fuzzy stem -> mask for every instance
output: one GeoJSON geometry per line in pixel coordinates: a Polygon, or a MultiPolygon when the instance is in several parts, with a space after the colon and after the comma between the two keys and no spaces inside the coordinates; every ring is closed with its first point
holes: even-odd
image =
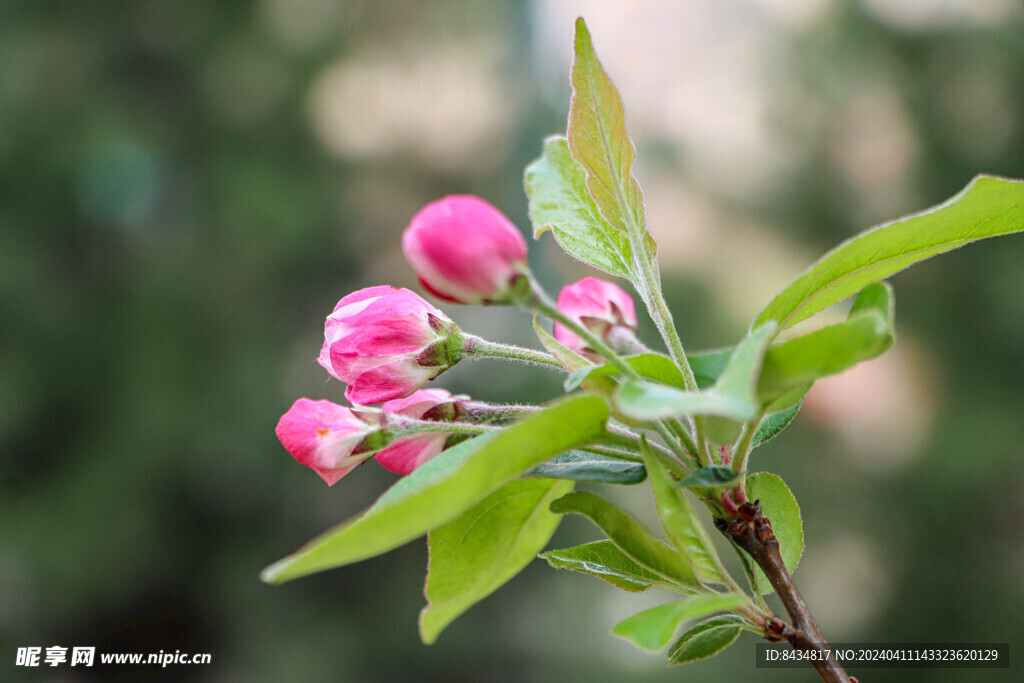
{"type": "Polygon", "coordinates": [[[653,262],[646,259],[637,259],[640,264],[646,286],[648,307],[652,318],[660,332],[672,358],[682,373],[686,387],[690,391],[697,391],[698,387],[694,374],[690,366],[673,320],[672,314],[664,298],[661,287],[660,277],[653,262]]]}
{"type": "Polygon", "coordinates": [[[738,444],[733,454],[733,460],[731,466],[734,472],[742,475],[746,469],[746,460],[752,448],[753,443],[753,439],[757,431],[757,427],[765,415],[763,410],[755,420],[745,425],[738,444]]]}
{"type": "MultiPolygon", "coordinates": [[[[656,261],[639,257],[638,262],[643,275],[646,292],[641,292],[649,312],[669,350],[670,355],[682,374],[687,390],[694,392],[699,390],[696,379],[688,360],[669,308],[663,294],[656,261]]],[[[694,436],[696,444],[695,455],[705,466],[711,462],[704,433],[704,418],[696,415],[693,419],[694,436]]]]}
{"type": "Polygon", "coordinates": [[[461,408],[468,419],[474,422],[487,422],[497,420],[515,419],[524,415],[537,412],[544,409],[540,406],[530,405],[506,404],[497,405],[474,401],[466,401],[461,404],[461,408]]]}
{"type": "Polygon", "coordinates": [[[583,325],[562,313],[544,290],[534,282],[532,294],[528,307],[558,322],[568,328],[586,342],[589,347],[605,358],[620,371],[623,375],[632,379],[640,379],[639,374],[620,356],[600,338],[583,325]]]}
{"type": "Polygon", "coordinates": [[[386,421],[386,433],[393,439],[401,438],[407,436],[420,433],[440,433],[463,434],[473,436],[502,429],[496,426],[428,420],[420,420],[402,417],[392,414],[387,414],[386,421]]]}
{"type": "Polygon", "coordinates": [[[464,351],[468,356],[494,358],[517,361],[525,363],[553,368],[563,372],[565,371],[561,364],[551,355],[537,350],[505,344],[488,341],[476,336],[464,333],[464,351]]]}
{"type": "MultiPolygon", "coordinates": [[[[606,443],[635,450],[639,450],[642,437],[634,432],[614,425],[607,425],[606,443]]],[[[648,441],[648,445],[679,478],[684,478],[690,474],[690,470],[674,456],[674,452],[657,443],[648,441]]]]}

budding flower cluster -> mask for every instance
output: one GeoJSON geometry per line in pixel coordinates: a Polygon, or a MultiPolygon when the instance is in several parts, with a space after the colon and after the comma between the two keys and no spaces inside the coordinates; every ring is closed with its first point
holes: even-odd
{"type": "Polygon", "coordinates": [[[402,418],[451,420],[458,414],[460,402],[469,397],[454,396],[444,389],[418,390],[408,397],[387,402],[377,411],[348,408],[326,400],[316,401],[301,397],[281,418],[275,431],[283,446],[298,462],[312,468],[330,487],[358,465],[373,457],[386,469],[404,475],[439,454],[445,446],[450,434],[430,432],[399,438],[386,445],[388,423],[402,418]]]}
{"type": "MultiPolygon", "coordinates": [[[[429,422],[449,423],[489,414],[464,396],[455,396],[443,389],[422,388],[467,355],[488,355],[489,342],[464,334],[447,315],[410,290],[376,285],[344,296],[325,320],[323,345],[317,362],[333,377],[345,383],[350,409],[325,400],[299,399],[280,419],[276,432],[282,444],[297,461],[310,467],[330,486],[371,457],[388,470],[405,476],[438,455],[451,441],[450,433],[425,429],[429,422]]],[[[525,304],[532,293],[526,245],[519,230],[497,209],[477,196],[449,196],[428,204],[413,217],[402,238],[402,248],[425,290],[448,302],[476,304],[525,304]]],[[[564,288],[557,300],[560,313],[615,348],[624,339],[635,339],[636,315],[631,297],[615,285],[592,277],[564,288]]],[[[562,344],[597,361],[595,350],[563,324],[555,324],[554,334],[562,344]]]]}

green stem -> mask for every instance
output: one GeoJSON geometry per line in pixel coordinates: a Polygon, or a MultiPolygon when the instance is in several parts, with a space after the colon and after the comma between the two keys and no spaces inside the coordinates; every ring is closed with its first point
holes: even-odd
{"type": "Polygon", "coordinates": [[[632,453],[611,448],[606,448],[598,446],[588,446],[581,449],[581,450],[622,460],[632,462],[642,462],[642,458],[632,453]]]}
{"type": "Polygon", "coordinates": [[[465,416],[473,422],[487,422],[497,420],[514,419],[530,413],[534,413],[544,409],[540,406],[509,404],[495,405],[473,401],[461,403],[465,416]]]}
{"type": "Polygon", "coordinates": [[[454,422],[447,422],[428,420],[420,420],[402,417],[394,414],[387,414],[386,421],[387,434],[393,439],[420,433],[443,433],[477,435],[502,429],[502,427],[454,422]]]}
{"type": "Polygon", "coordinates": [[[640,379],[639,374],[620,356],[601,339],[580,323],[561,312],[543,289],[534,283],[531,300],[528,306],[533,310],[565,326],[585,341],[588,347],[605,358],[625,376],[634,379],[640,379]]]}
{"type": "MultiPolygon", "coordinates": [[[[674,458],[660,449],[653,449],[654,454],[670,471],[675,477],[681,480],[687,477],[692,472],[682,465],[674,458]]],[[[648,443],[649,446],[653,445],[648,443]]]]}
{"type": "Polygon", "coordinates": [[[687,452],[688,458],[693,464],[699,466],[699,462],[697,456],[698,450],[694,441],[680,419],[667,420],[668,429],[681,441],[683,449],[687,452]]]}
{"type": "Polygon", "coordinates": [[[496,358],[517,361],[535,365],[550,367],[565,372],[562,366],[552,355],[533,349],[488,341],[476,336],[463,333],[463,337],[465,342],[464,351],[468,356],[496,358]]]}
{"type": "MultiPolygon", "coordinates": [[[[642,437],[632,431],[608,424],[604,442],[610,445],[624,447],[633,450],[639,450],[642,437]]],[[[667,463],[676,473],[683,472],[682,477],[688,476],[690,472],[685,467],[675,459],[672,452],[659,444],[648,441],[648,445],[657,453],[672,461],[667,463]]]]}
{"type": "MultiPolygon", "coordinates": [[[[663,295],[659,274],[657,270],[656,262],[643,258],[637,258],[643,276],[646,292],[645,300],[652,318],[668,348],[670,355],[682,373],[686,389],[695,392],[699,390],[694,374],[686,356],[684,348],[675,326],[672,314],[663,295]]],[[[694,433],[697,448],[695,454],[704,465],[710,464],[710,456],[704,434],[704,418],[699,416],[693,419],[694,433]]]]}
{"type": "Polygon", "coordinates": [[[673,320],[672,314],[662,293],[660,278],[652,262],[640,257],[639,262],[647,289],[649,308],[652,318],[659,330],[672,358],[682,373],[687,390],[697,392],[698,388],[694,374],[690,366],[673,320]]]}
{"type": "Polygon", "coordinates": [[[752,448],[753,440],[757,430],[757,426],[764,417],[764,411],[762,411],[755,420],[745,425],[744,430],[736,447],[731,465],[733,471],[739,474],[744,474],[746,469],[746,464],[747,458],[752,448]]]}

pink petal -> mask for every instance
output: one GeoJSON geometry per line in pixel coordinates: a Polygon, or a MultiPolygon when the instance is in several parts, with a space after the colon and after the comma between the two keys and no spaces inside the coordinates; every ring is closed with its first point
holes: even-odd
{"type": "Polygon", "coordinates": [[[300,397],[280,419],[275,431],[282,444],[296,461],[311,468],[330,485],[334,483],[354,468],[363,458],[352,457],[352,451],[370,431],[368,425],[357,418],[349,409],[325,400],[316,401],[300,397]]]}
{"type": "Polygon", "coordinates": [[[376,459],[384,468],[401,475],[407,475],[442,452],[448,435],[435,433],[417,435],[402,439],[384,449],[376,455],[376,459]]]}
{"type": "Polygon", "coordinates": [[[427,320],[413,320],[397,318],[379,320],[369,324],[354,327],[346,334],[334,340],[330,346],[332,351],[339,348],[340,352],[371,356],[381,356],[412,352],[418,353],[431,343],[438,339],[438,335],[430,328],[427,320]]]}
{"type": "Polygon", "coordinates": [[[348,305],[369,299],[392,295],[403,290],[386,285],[365,288],[349,294],[342,298],[337,304],[334,309],[335,311],[348,305]]]}
{"type": "Polygon", "coordinates": [[[382,411],[414,419],[421,419],[424,413],[441,404],[452,401],[455,397],[447,390],[436,388],[434,389],[421,389],[406,397],[388,401],[381,406],[382,411]]]}
{"type": "Polygon", "coordinates": [[[318,476],[329,486],[333,485],[361,463],[357,462],[345,467],[339,468],[329,468],[311,467],[318,476]]]}
{"type": "Polygon", "coordinates": [[[437,373],[437,369],[420,366],[413,358],[400,358],[391,362],[368,369],[350,382],[345,395],[350,402],[360,405],[371,405],[407,396],[424,385],[437,373]]]}
{"type": "MultiPolygon", "coordinates": [[[[625,325],[635,330],[637,323],[635,309],[632,297],[615,284],[593,277],[586,277],[575,283],[563,287],[557,299],[557,306],[560,311],[569,317],[583,324],[597,333],[601,333],[609,325],[625,325]]],[[[585,341],[557,322],[554,326],[554,335],[557,340],[571,349],[580,352],[586,347],[585,341]]]]}
{"type": "Polygon", "coordinates": [[[446,197],[426,205],[413,218],[403,237],[403,251],[421,280],[429,284],[429,289],[449,300],[470,303],[499,298],[506,292],[512,275],[525,264],[527,252],[525,241],[519,231],[499,210],[480,198],[467,195],[446,197]]]}

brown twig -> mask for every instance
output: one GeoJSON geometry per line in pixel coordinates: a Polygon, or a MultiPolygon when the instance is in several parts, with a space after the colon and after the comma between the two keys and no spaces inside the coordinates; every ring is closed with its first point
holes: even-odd
{"type": "Polygon", "coordinates": [[[788,640],[796,650],[821,652],[822,656],[811,661],[822,679],[828,683],[851,683],[851,679],[834,658],[824,653],[828,646],[800,594],[795,586],[780,554],[778,541],[774,535],[769,520],[761,514],[759,501],[744,503],[737,508],[736,517],[732,521],[716,520],[716,526],[733,539],[735,543],[752,557],[770,581],[792,621],[792,626],[776,617],[765,626],[765,638],[770,641],[788,640]]]}

